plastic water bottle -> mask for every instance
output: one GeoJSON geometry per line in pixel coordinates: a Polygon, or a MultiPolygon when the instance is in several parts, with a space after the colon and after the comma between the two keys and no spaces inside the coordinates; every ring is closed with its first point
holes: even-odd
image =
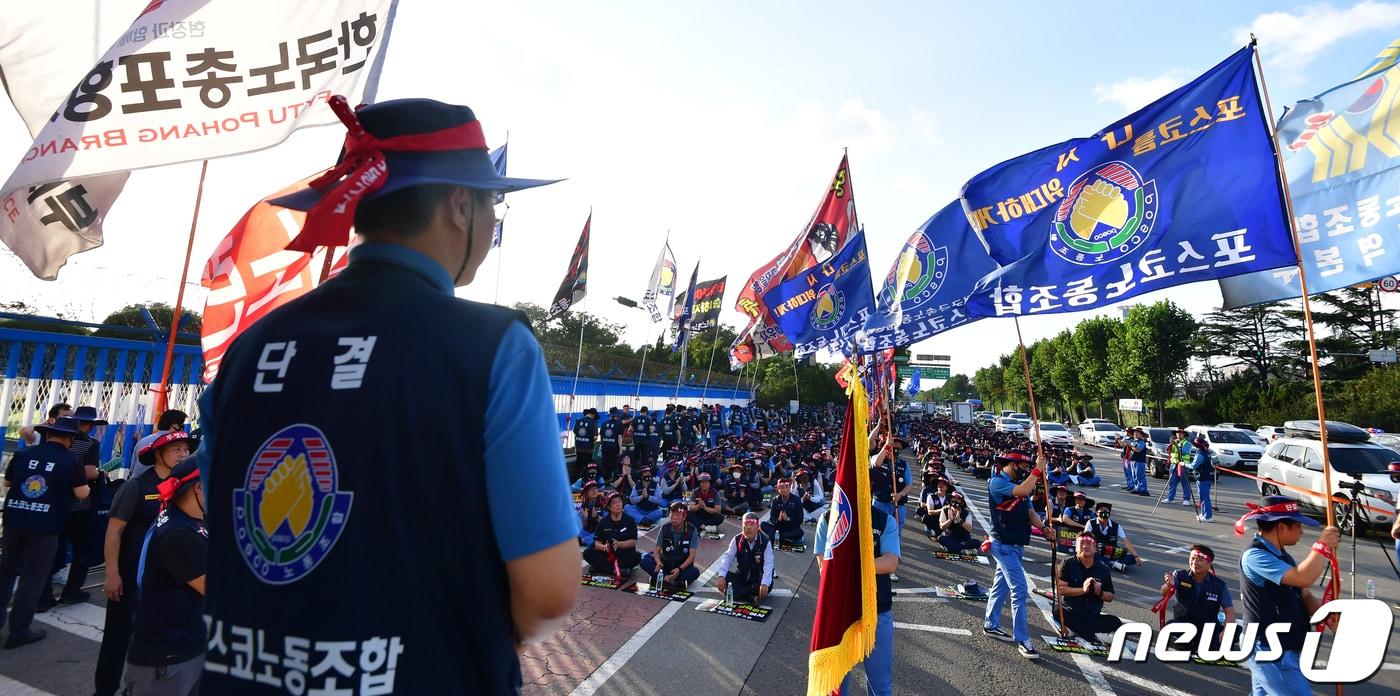
{"type": "Polygon", "coordinates": [[[1222,610],[1217,612],[1217,623],[1223,626],[1226,622],[1226,613],[1222,610]]]}
{"type": "Polygon", "coordinates": [[[1368,578],[1366,586],[1366,597],[1369,599],[1375,599],[1375,585],[1374,580],[1368,578]]]}

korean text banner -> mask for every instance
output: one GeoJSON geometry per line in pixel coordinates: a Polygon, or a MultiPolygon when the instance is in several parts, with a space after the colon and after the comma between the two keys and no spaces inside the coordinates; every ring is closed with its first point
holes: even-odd
{"type": "Polygon", "coordinates": [[[1254,73],[1252,46],[1244,48],[1197,79],[1092,136],[1069,141],[1010,160],[977,175],[964,186],[962,198],[965,211],[993,260],[1004,266],[978,286],[987,289],[968,298],[973,317],[1083,311],[1170,286],[1276,268],[1295,263],[1277,169],[1254,73]]]}
{"type": "MultiPolygon", "coordinates": [[[[107,0],[96,13],[90,0],[52,0],[41,3],[11,3],[5,7],[4,21],[0,23],[0,72],[5,90],[33,138],[48,124],[54,109],[100,57],[100,51],[114,41],[144,9],[150,0],[107,0]]],[[[122,172],[44,185],[24,194],[17,193],[4,199],[0,227],[0,240],[20,258],[37,278],[53,280],[70,256],[101,246],[103,218],[122,190],[129,174],[122,172]]]]}
{"type": "MultiPolygon", "coordinates": [[[[1276,135],[1289,181],[1304,271],[1310,293],[1329,291],[1400,272],[1400,238],[1394,234],[1400,218],[1400,71],[1393,48],[1361,78],[1338,86],[1314,98],[1298,102],[1279,122],[1276,135]]],[[[1225,309],[1302,296],[1297,266],[1224,279],[1220,283],[1225,309]]]]}
{"type": "Polygon", "coordinates": [[[974,235],[958,201],[954,201],[932,216],[907,241],[876,296],[878,310],[867,323],[866,330],[870,340],[860,352],[868,352],[909,345],[968,322],[965,300],[982,278],[997,269],[978,238],[974,235]]]}
{"type": "Polygon", "coordinates": [[[352,105],[372,96],[394,6],[394,0],[335,0],[324,2],[166,0],[151,3],[60,103],[51,105],[53,117],[40,131],[3,188],[3,201],[30,187],[71,178],[227,156],[277,145],[299,127],[340,122],[324,103],[333,95],[344,95],[352,105]]]}
{"type": "Polygon", "coordinates": [[[695,298],[689,328],[694,331],[709,330],[716,327],[722,310],[722,302],[726,284],[727,276],[716,279],[699,283],[694,291],[695,298]]]}
{"type": "Polygon", "coordinates": [[[799,357],[825,349],[847,353],[852,352],[852,342],[857,331],[863,328],[874,308],[874,302],[864,235],[860,232],[851,237],[843,249],[827,261],[817,265],[770,289],[762,299],[781,329],[795,344],[794,355],[799,357]]]}
{"type": "Polygon", "coordinates": [[[653,325],[671,313],[675,294],[676,276],[676,263],[667,240],[660,252],[641,304],[649,313],[653,325]],[[665,306],[664,311],[660,303],[664,297],[665,306]]]}

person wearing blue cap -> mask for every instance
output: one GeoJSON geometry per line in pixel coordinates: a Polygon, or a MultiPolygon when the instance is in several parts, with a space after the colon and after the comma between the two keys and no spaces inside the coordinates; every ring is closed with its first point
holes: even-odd
{"type": "MultiPolygon", "coordinates": [[[[1245,522],[1252,520],[1257,524],[1257,532],[1250,546],[1241,556],[1243,613],[1245,622],[1266,626],[1286,623],[1290,628],[1278,638],[1284,653],[1276,661],[1262,662],[1251,656],[1247,661],[1251,672],[1252,694],[1258,696],[1304,696],[1312,693],[1311,685],[1301,672],[1300,655],[1307,635],[1312,629],[1309,619],[1322,603],[1309,589],[1322,575],[1340,540],[1340,530],[1333,526],[1325,527],[1303,562],[1296,562],[1286,549],[1301,542],[1304,526],[1319,527],[1318,523],[1302,513],[1297,502],[1284,496],[1265,496],[1261,505],[1249,504],[1249,511],[1235,523],[1236,535],[1243,535],[1245,522]]],[[[1268,649],[1261,633],[1258,649],[1268,649]]]]}
{"type": "Polygon", "coordinates": [[[1189,467],[1197,479],[1198,495],[1200,509],[1197,515],[1197,519],[1202,522],[1211,522],[1213,518],[1213,500],[1211,494],[1216,477],[1216,470],[1212,453],[1208,441],[1203,437],[1198,437],[1192,444],[1192,461],[1189,467]]]}
{"type": "Polygon", "coordinates": [[[552,182],[501,177],[490,160],[481,123],[470,108],[426,99],[390,100],[351,110],[341,96],[327,101],[348,131],[339,162],[304,189],[271,203],[308,212],[302,232],[287,248],[300,251],[349,243],[352,227],[360,237],[343,272],[249,326],[227,349],[220,372],[199,400],[203,440],[197,455],[209,497],[208,650],[201,690],[205,695],[281,693],[293,683],[309,693],[345,690],[409,693],[517,693],[521,690],[520,646],[548,638],[572,610],[579,594],[578,520],[569,491],[552,391],[541,350],[522,312],[455,298],[455,288],[471,283],[491,249],[497,195],[552,182]],[[268,646],[286,646],[286,662],[270,665],[276,686],[246,664],[236,647],[242,635],[255,635],[268,646]]]}
{"type": "Polygon", "coordinates": [[[197,692],[203,669],[206,647],[204,613],[208,551],[208,532],[205,526],[206,503],[197,463],[191,459],[185,459],[174,467],[157,488],[161,511],[146,534],[137,571],[137,589],[140,600],[134,613],[134,630],[128,650],[123,678],[124,692],[135,696],[158,695],[181,696],[197,692]]]}
{"type": "Polygon", "coordinates": [[[15,452],[3,474],[9,488],[3,513],[3,554],[0,558],[0,627],[5,626],[6,610],[13,594],[14,606],[9,615],[9,635],[3,647],[14,648],[42,640],[47,632],[30,627],[41,592],[49,592],[49,577],[58,539],[72,501],[87,498],[89,489],[83,468],[69,450],[73,441],[83,436],[77,421],[67,416],[60,416],[52,423],[33,426],[43,440],[38,444],[15,452]]]}

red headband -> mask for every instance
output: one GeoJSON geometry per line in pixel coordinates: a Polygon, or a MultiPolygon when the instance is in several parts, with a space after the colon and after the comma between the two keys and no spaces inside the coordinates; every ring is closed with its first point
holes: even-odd
{"type": "Polygon", "coordinates": [[[1299,512],[1299,507],[1297,503],[1292,501],[1266,506],[1262,506],[1252,503],[1246,503],[1248,511],[1235,522],[1234,528],[1237,536],[1243,536],[1245,522],[1260,515],[1280,513],[1286,514],[1299,512]]]}
{"type": "Polygon", "coordinates": [[[286,248],[293,251],[312,252],[318,246],[343,246],[349,243],[349,234],[359,202],[382,187],[389,176],[383,152],[435,152],[487,148],[479,120],[436,131],[404,135],[381,139],[366,132],[342,95],[330,97],[328,105],[347,128],[343,157],[339,163],[310,183],[310,187],[323,194],[319,201],[308,210],[302,232],[286,248]]]}

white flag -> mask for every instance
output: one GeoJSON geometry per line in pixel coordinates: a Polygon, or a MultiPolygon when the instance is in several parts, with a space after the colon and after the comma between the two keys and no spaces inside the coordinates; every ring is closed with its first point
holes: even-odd
{"type": "MultiPolygon", "coordinates": [[[[90,232],[105,211],[86,196],[95,193],[79,178],[244,153],[277,145],[298,128],[340,122],[324,103],[333,95],[344,95],[351,104],[372,101],[397,0],[324,0],[316,3],[269,0],[153,0],[86,73],[60,84],[77,85],[44,108],[45,122],[0,193],[0,239],[24,258],[36,275],[52,278],[63,261],[45,267],[33,253],[48,247],[44,238],[57,222],[61,228],[85,222],[85,249],[101,243],[90,232]]],[[[108,205],[121,188],[101,190],[108,205]]],[[[29,3],[48,10],[48,3],[29,3]]]]}
{"type": "MultiPolygon", "coordinates": [[[[37,137],[57,106],[69,95],[71,88],[97,63],[101,49],[116,41],[150,0],[106,0],[98,5],[88,0],[52,0],[40,3],[14,3],[5,9],[5,21],[0,23],[0,71],[6,91],[32,137],[37,137]]],[[[52,280],[70,256],[102,244],[102,218],[125,184],[128,174],[123,172],[43,186],[6,199],[0,219],[0,237],[26,264],[34,275],[52,280]]]]}
{"type": "Polygon", "coordinates": [[[657,261],[647,289],[643,297],[642,304],[649,311],[652,323],[655,324],[671,314],[675,295],[676,265],[673,255],[669,247],[669,242],[665,242],[657,261]],[[660,298],[665,298],[665,310],[662,309],[659,302],[660,298]]]}

